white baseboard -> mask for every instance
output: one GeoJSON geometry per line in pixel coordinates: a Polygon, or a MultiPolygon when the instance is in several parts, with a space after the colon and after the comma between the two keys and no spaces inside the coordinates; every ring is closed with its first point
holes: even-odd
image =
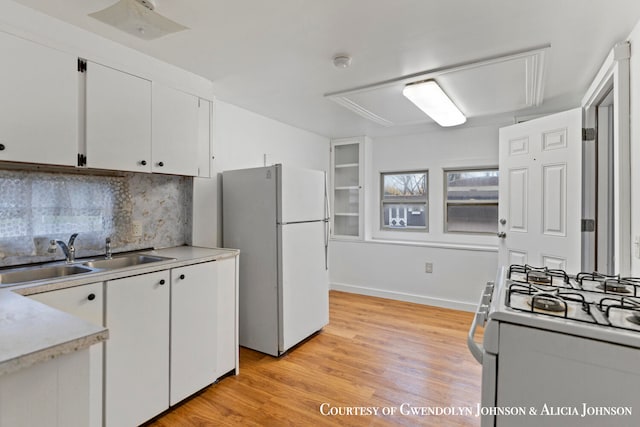
{"type": "Polygon", "coordinates": [[[390,299],[421,304],[470,312],[475,312],[477,307],[475,303],[464,302],[438,298],[429,297],[386,290],[377,289],[346,284],[340,283],[330,283],[330,289],[340,291],[351,293],[390,299]]]}

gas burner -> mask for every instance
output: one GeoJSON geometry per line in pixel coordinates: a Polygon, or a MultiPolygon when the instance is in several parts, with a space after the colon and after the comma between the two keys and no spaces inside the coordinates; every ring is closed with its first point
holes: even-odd
{"type": "Polygon", "coordinates": [[[626,320],[636,325],[639,325],[640,327],[640,312],[637,312],[632,315],[627,317],[626,320]]]}
{"type": "Polygon", "coordinates": [[[596,288],[608,292],[624,294],[632,293],[625,284],[619,281],[615,280],[607,280],[604,282],[594,287],[596,288]]]}
{"type": "Polygon", "coordinates": [[[542,271],[531,271],[527,273],[526,278],[529,283],[536,284],[551,284],[552,280],[551,276],[550,276],[546,273],[542,271]]]}
{"type": "Polygon", "coordinates": [[[507,278],[517,281],[525,282],[536,285],[567,287],[571,287],[569,284],[569,278],[565,271],[556,269],[550,269],[546,267],[535,267],[527,264],[523,265],[514,264],[509,267],[508,275],[507,278]]]}
{"type": "Polygon", "coordinates": [[[543,293],[539,293],[534,295],[529,299],[528,303],[532,308],[556,313],[559,312],[563,312],[567,310],[567,304],[563,301],[554,295],[543,293]]]}
{"type": "Polygon", "coordinates": [[[616,280],[620,280],[620,275],[608,275],[597,272],[588,273],[584,272],[581,272],[576,275],[576,279],[581,285],[584,280],[595,281],[604,281],[610,279],[616,280]]]}

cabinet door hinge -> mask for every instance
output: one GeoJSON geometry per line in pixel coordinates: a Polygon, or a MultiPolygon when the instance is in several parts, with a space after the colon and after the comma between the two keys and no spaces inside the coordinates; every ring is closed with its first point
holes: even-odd
{"type": "Polygon", "coordinates": [[[86,71],[87,67],[87,63],[86,60],[79,58],[78,57],[77,67],[77,71],[81,73],[87,72],[86,71]]]}
{"type": "Polygon", "coordinates": [[[87,162],[87,158],[84,154],[78,153],[77,158],[77,166],[81,167],[82,166],[86,166],[87,162]]]}
{"type": "Polygon", "coordinates": [[[596,130],[593,128],[582,128],[582,140],[585,141],[595,141],[596,137],[596,130]]]}

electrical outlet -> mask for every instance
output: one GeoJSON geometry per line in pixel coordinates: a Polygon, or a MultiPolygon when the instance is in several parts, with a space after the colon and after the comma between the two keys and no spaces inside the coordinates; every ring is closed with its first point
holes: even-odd
{"type": "Polygon", "coordinates": [[[433,273],[433,263],[429,262],[426,262],[425,265],[425,273],[433,273]]]}
{"type": "Polygon", "coordinates": [[[141,237],[143,233],[143,229],[142,224],[140,221],[133,221],[132,224],[132,236],[135,237],[141,237]]]}

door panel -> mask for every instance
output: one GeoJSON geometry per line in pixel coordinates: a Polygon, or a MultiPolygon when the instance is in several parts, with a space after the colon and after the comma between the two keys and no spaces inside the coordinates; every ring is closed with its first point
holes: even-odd
{"type": "Polygon", "coordinates": [[[566,216],[566,163],[559,165],[551,165],[543,167],[543,195],[542,199],[543,205],[543,233],[547,235],[566,236],[566,230],[565,224],[566,216]]]}
{"type": "Polygon", "coordinates": [[[2,59],[0,71],[0,143],[4,146],[0,153],[0,160],[73,166],[77,163],[78,143],[78,86],[77,57],[0,31],[0,55],[2,59]]]}
{"type": "Polygon", "coordinates": [[[509,230],[512,231],[527,232],[527,224],[528,222],[527,217],[528,207],[527,209],[528,169],[513,169],[509,171],[509,230]]]}
{"type": "Polygon", "coordinates": [[[320,222],[280,225],[281,233],[282,266],[281,291],[281,318],[280,351],[285,351],[328,323],[328,274],[325,268],[324,247],[324,223],[320,222]]]}
{"type": "Polygon", "coordinates": [[[280,222],[287,222],[320,220],[325,218],[325,176],[323,171],[296,168],[281,166],[281,205],[280,222]]]}
{"type": "Polygon", "coordinates": [[[528,263],[537,266],[560,267],[573,271],[580,270],[581,238],[580,226],[581,214],[581,133],[582,113],[579,108],[500,129],[500,185],[499,216],[502,220],[498,229],[506,235],[500,242],[500,253],[499,260],[501,265],[528,263]]]}
{"type": "Polygon", "coordinates": [[[510,250],[508,255],[509,265],[514,264],[516,264],[523,265],[528,263],[528,257],[526,252],[521,252],[510,250]]]}
{"type": "Polygon", "coordinates": [[[136,172],[149,172],[151,168],[151,82],[147,80],[115,69],[91,62],[87,64],[86,85],[86,142],[87,166],[93,168],[131,171],[136,172]]]}
{"type": "Polygon", "coordinates": [[[152,92],[152,155],[153,163],[152,168],[153,172],[194,176],[198,176],[198,125],[199,115],[198,98],[192,95],[154,82],[152,92]]]}

